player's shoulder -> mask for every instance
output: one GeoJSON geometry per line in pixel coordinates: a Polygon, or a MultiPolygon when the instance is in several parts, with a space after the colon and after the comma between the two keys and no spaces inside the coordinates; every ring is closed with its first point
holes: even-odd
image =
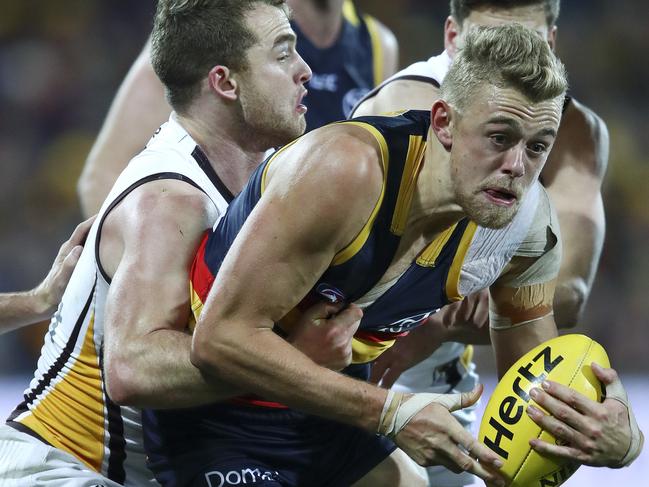
{"type": "Polygon", "coordinates": [[[141,185],[132,191],[116,209],[124,226],[133,230],[143,229],[176,227],[184,229],[188,232],[200,231],[210,226],[209,222],[214,221],[218,216],[218,211],[206,194],[196,187],[182,180],[171,178],[154,180],[141,185]]]}
{"type": "Polygon", "coordinates": [[[570,158],[573,165],[577,164],[589,172],[603,177],[607,168],[609,145],[609,133],[605,122],[594,110],[575,99],[571,98],[563,114],[559,133],[550,159],[558,159],[560,165],[565,163],[563,155],[570,154],[574,156],[570,158]]]}
{"type": "Polygon", "coordinates": [[[574,98],[570,98],[564,113],[562,121],[566,122],[567,128],[576,133],[581,132],[584,136],[588,136],[594,143],[601,143],[604,138],[608,139],[608,132],[606,124],[602,118],[592,109],[574,98]]]}
{"type": "Polygon", "coordinates": [[[289,181],[306,180],[302,184],[322,185],[322,181],[326,181],[327,193],[342,198],[352,198],[354,194],[369,191],[383,180],[381,144],[378,136],[367,124],[351,121],[347,122],[329,124],[308,133],[285,149],[279,152],[269,168],[267,180],[274,181],[289,181]]]}

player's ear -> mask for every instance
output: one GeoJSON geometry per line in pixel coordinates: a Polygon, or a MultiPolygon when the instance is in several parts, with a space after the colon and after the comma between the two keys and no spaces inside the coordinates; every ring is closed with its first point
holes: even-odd
{"type": "Polygon", "coordinates": [[[452,146],[452,133],[451,129],[452,113],[450,105],[445,100],[436,100],[431,109],[431,128],[433,132],[446,151],[450,151],[452,146]]]}
{"type": "Polygon", "coordinates": [[[460,33],[460,27],[456,21],[452,16],[448,16],[445,22],[444,29],[444,45],[445,49],[451,58],[453,58],[457,51],[457,40],[460,33]]]}
{"type": "Polygon", "coordinates": [[[208,79],[211,89],[215,91],[218,95],[230,100],[237,100],[237,82],[232,78],[230,69],[225,66],[217,65],[210,70],[208,74],[208,79]]]}

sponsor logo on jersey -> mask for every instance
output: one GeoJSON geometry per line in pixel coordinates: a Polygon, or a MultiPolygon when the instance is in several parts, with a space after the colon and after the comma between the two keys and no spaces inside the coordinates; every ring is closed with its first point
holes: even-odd
{"type": "Polygon", "coordinates": [[[205,474],[205,478],[209,487],[220,487],[244,485],[253,485],[263,481],[279,481],[279,474],[275,471],[269,471],[258,468],[253,468],[247,467],[240,470],[232,470],[224,472],[216,471],[210,471],[205,474]]]}
{"type": "Polygon", "coordinates": [[[438,309],[418,314],[398,320],[388,325],[377,328],[377,331],[388,333],[401,333],[412,329],[420,325],[429,317],[440,310],[438,309]]]}
{"type": "Polygon", "coordinates": [[[332,303],[337,303],[345,300],[345,296],[343,292],[332,286],[326,283],[319,283],[316,288],[316,292],[327,300],[332,303]]]}

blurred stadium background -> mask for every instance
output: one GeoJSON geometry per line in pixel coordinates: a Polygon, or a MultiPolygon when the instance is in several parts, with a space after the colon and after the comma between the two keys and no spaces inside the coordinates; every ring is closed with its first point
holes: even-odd
{"type": "MultiPolygon", "coordinates": [[[[0,203],[0,292],[32,288],[44,275],[59,246],[80,218],[75,186],[85,158],[119,84],[149,33],[155,2],[122,0],[65,0],[54,2],[39,0],[0,0],[0,203]]],[[[649,191],[649,157],[645,145],[649,132],[649,76],[647,22],[649,11],[645,1],[564,0],[559,20],[558,53],[569,69],[572,94],[598,112],[608,124],[611,138],[611,152],[605,186],[607,236],[599,270],[584,322],[576,331],[586,333],[604,345],[625,382],[645,433],[649,432],[649,297],[649,191]]],[[[388,25],[400,39],[401,66],[426,58],[442,49],[442,25],[448,11],[448,1],[413,0],[383,1],[357,0],[359,6],[388,25]]],[[[0,336],[0,415],[6,415],[17,402],[31,375],[42,341],[44,326],[0,336]]],[[[624,471],[581,468],[567,485],[592,486],[613,482],[630,487],[645,485],[649,474],[649,454],[645,452],[639,461],[624,471]]],[[[493,363],[488,349],[479,351],[477,358],[488,385],[493,383],[493,363]]]]}

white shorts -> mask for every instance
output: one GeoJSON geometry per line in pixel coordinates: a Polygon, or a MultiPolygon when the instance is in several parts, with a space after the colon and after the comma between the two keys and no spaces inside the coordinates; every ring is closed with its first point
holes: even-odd
{"type": "Polygon", "coordinates": [[[18,431],[3,423],[0,427],[0,487],[121,487],[120,485],[102,476],[68,453],[52,447],[29,435],[18,431]]]}

